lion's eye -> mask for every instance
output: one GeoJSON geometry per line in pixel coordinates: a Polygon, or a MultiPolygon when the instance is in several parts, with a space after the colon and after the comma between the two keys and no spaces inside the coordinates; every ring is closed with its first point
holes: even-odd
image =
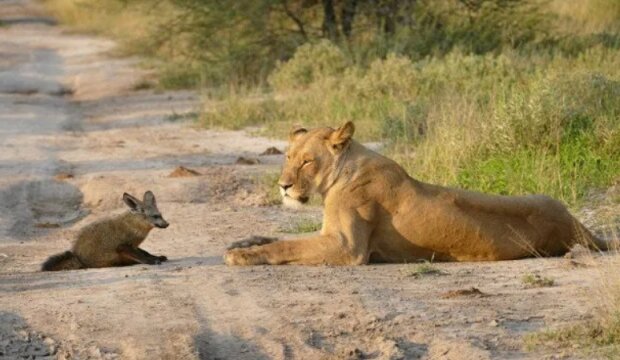
{"type": "Polygon", "coordinates": [[[302,165],[302,167],[310,163],[311,162],[313,161],[311,160],[303,160],[301,167],[302,165]]]}

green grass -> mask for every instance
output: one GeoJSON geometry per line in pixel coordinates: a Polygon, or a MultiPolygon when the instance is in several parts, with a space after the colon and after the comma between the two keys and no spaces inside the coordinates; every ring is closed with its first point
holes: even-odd
{"type": "Polygon", "coordinates": [[[303,218],[283,227],[279,230],[284,233],[294,234],[314,232],[320,230],[322,226],[322,221],[311,218],[303,218]]]}
{"type": "Polygon", "coordinates": [[[419,264],[413,264],[407,265],[403,271],[405,275],[417,278],[430,275],[443,275],[446,273],[439,269],[431,262],[424,262],[419,264]]]}
{"type": "Polygon", "coordinates": [[[203,75],[199,69],[189,67],[185,64],[181,63],[173,63],[165,65],[161,65],[154,67],[158,74],[158,87],[171,90],[193,88],[198,88],[201,83],[203,75]]]}
{"type": "Polygon", "coordinates": [[[242,129],[249,126],[266,125],[264,124],[273,123],[274,119],[278,118],[278,105],[273,99],[269,98],[265,99],[261,97],[241,96],[235,94],[231,94],[223,100],[215,102],[211,102],[205,111],[201,113],[199,121],[203,126],[213,128],[242,129]]]}
{"type": "Polygon", "coordinates": [[[198,119],[199,115],[197,112],[193,111],[182,113],[178,113],[173,111],[173,113],[165,117],[165,120],[170,122],[183,121],[194,121],[198,119]]]}
{"type": "Polygon", "coordinates": [[[570,349],[570,351],[592,356],[598,358],[603,357],[611,359],[616,359],[620,354],[620,314],[617,313],[604,320],[594,320],[575,324],[555,329],[549,329],[538,332],[528,334],[524,337],[523,341],[525,349],[529,351],[540,349],[570,349]]]}
{"type": "Polygon", "coordinates": [[[536,287],[550,287],[554,285],[555,281],[551,278],[541,276],[538,274],[530,274],[524,274],[521,280],[524,285],[531,288],[536,287]]]}

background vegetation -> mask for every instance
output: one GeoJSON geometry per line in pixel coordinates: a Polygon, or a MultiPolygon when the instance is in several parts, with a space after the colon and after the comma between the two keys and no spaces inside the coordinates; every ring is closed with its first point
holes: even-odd
{"type": "Polygon", "coordinates": [[[244,0],[231,2],[215,0],[45,0],[55,14],[80,30],[102,33],[119,39],[122,53],[145,55],[158,74],[158,86],[165,88],[201,87],[210,96],[200,119],[207,126],[241,128],[250,125],[264,125],[266,135],[282,136],[292,123],[335,126],[347,120],[356,121],[359,139],[384,141],[389,147],[385,150],[405,166],[413,176],[426,181],[502,194],[547,193],[575,207],[594,189],[605,188],[620,180],[620,2],[613,0],[244,0]]]}

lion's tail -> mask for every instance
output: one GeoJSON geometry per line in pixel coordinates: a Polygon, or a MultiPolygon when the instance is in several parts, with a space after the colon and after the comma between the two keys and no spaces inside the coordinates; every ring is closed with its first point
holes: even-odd
{"type": "Polygon", "coordinates": [[[54,271],[69,270],[85,268],[84,267],[83,263],[79,260],[75,254],[70,251],[65,251],[65,252],[49,257],[43,264],[41,270],[44,271],[54,271]]]}
{"type": "Polygon", "coordinates": [[[589,230],[580,222],[575,219],[573,220],[575,231],[575,236],[578,242],[583,245],[586,246],[592,250],[603,251],[615,250],[620,251],[620,237],[613,231],[610,232],[601,230],[594,234],[589,230]]]}

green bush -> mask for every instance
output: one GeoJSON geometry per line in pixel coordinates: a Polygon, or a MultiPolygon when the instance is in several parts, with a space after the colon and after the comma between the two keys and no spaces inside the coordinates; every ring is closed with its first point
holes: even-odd
{"type": "Polygon", "coordinates": [[[295,89],[304,88],[311,84],[324,78],[334,76],[344,71],[348,64],[347,58],[340,48],[328,40],[323,40],[316,43],[311,43],[305,44],[297,48],[293,57],[288,61],[283,63],[279,61],[274,71],[269,78],[270,85],[276,90],[283,91],[290,89],[295,89]]]}

